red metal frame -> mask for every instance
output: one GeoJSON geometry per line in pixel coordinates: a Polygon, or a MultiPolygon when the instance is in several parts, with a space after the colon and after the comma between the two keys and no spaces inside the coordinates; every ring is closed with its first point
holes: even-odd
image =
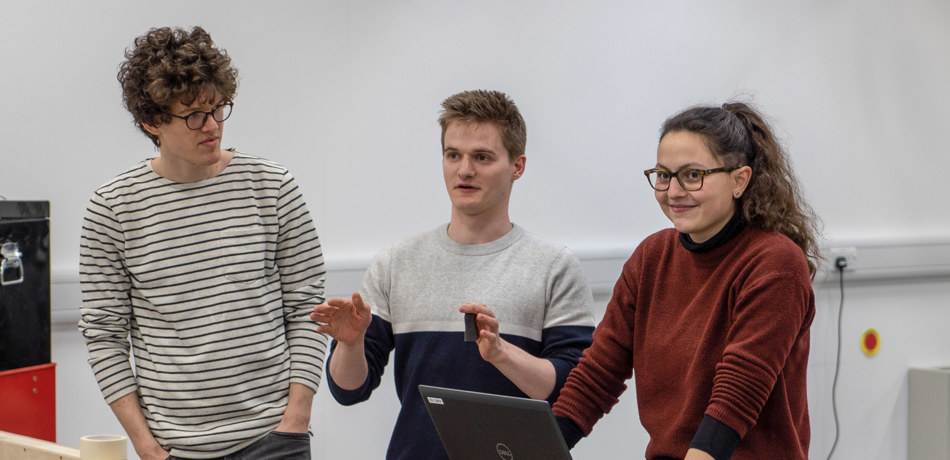
{"type": "Polygon", "coordinates": [[[56,443],[56,420],[55,363],[50,363],[10,370],[0,372],[0,430],[44,440],[56,443]]]}

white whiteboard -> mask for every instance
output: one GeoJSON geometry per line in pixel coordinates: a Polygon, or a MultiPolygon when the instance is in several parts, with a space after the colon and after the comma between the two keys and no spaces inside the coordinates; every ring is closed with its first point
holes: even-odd
{"type": "Polygon", "coordinates": [[[279,161],[291,169],[303,189],[324,244],[328,266],[366,259],[396,238],[431,228],[448,219],[449,205],[440,174],[438,113],[440,100],[460,90],[483,88],[507,91],[519,105],[528,123],[527,172],[515,186],[511,218],[531,231],[584,252],[630,250],[646,235],[667,226],[640,171],[654,164],[657,131],[664,118],[693,103],[717,103],[736,96],[753,99],[777,124],[812,203],[824,220],[826,238],[837,240],[912,240],[945,238],[950,232],[945,171],[950,170],[947,133],[950,122],[950,3],[941,0],[897,2],[619,1],[275,1],[143,2],[63,1],[3,2],[0,18],[0,195],[10,199],[43,199],[52,201],[54,275],[76,272],[81,217],[92,190],[141,159],[155,155],[148,140],[137,131],[122,106],[115,74],[125,48],[150,27],[203,25],[233,57],[241,78],[233,117],[228,120],[223,145],[279,161]]]}

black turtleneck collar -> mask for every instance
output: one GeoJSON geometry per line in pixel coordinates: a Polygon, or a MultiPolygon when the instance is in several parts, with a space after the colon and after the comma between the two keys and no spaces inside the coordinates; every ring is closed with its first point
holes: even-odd
{"type": "Polygon", "coordinates": [[[733,238],[745,228],[746,224],[745,220],[741,217],[741,213],[736,212],[727,224],[715,235],[706,241],[701,243],[695,243],[687,233],[679,233],[679,239],[684,248],[692,252],[700,253],[709,251],[714,249],[720,247],[733,238]]]}

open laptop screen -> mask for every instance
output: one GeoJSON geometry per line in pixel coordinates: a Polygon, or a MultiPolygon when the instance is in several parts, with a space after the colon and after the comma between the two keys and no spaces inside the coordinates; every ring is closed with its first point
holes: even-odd
{"type": "Polygon", "coordinates": [[[558,428],[549,404],[545,401],[429,386],[419,385],[419,390],[450,460],[489,460],[493,459],[510,460],[570,460],[571,456],[558,428]]]}

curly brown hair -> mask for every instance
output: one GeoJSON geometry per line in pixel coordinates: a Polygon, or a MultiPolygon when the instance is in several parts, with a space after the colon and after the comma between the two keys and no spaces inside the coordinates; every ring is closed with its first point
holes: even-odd
{"type": "Polygon", "coordinates": [[[700,135],[711,152],[720,159],[725,167],[751,166],[752,174],[748,187],[738,200],[737,207],[747,223],[760,228],[785,234],[800,247],[808,260],[810,275],[814,278],[821,260],[819,241],[819,219],[805,199],[793,171],[788,155],[761,114],[749,104],[741,102],[728,102],[719,107],[698,106],[690,108],[666,120],[661,129],[661,138],[670,132],[687,131],[700,135]]]}
{"type": "Polygon", "coordinates": [[[444,136],[449,125],[454,122],[471,123],[490,123],[497,127],[503,144],[508,152],[510,160],[514,161],[525,153],[526,139],[526,125],[515,103],[506,94],[497,91],[481,90],[472,90],[463,92],[450,96],[442,102],[442,111],[438,120],[442,129],[442,140],[444,146],[444,136]]]}
{"type": "Polygon", "coordinates": [[[158,147],[159,139],[143,128],[142,124],[158,125],[172,121],[168,111],[174,103],[179,102],[187,106],[205,97],[209,102],[217,98],[223,101],[231,101],[237,90],[237,69],[232,67],[230,58],[225,50],[216,48],[209,34],[202,27],[194,27],[190,32],[180,28],[154,28],[135,39],[133,47],[126,50],[124,59],[116,76],[123,90],[123,101],[134,118],[137,127],[158,147]]]}

